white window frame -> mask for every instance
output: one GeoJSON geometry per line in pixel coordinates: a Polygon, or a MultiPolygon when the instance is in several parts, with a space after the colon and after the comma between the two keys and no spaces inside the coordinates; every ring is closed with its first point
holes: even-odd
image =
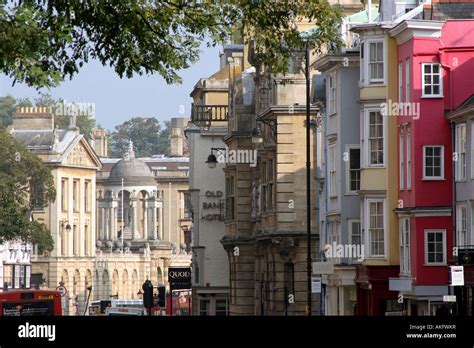
{"type": "Polygon", "coordinates": [[[328,147],[328,187],[329,195],[332,199],[333,198],[337,197],[337,172],[336,167],[337,169],[336,163],[337,159],[336,150],[336,143],[331,143],[328,147]]]}
{"type": "Polygon", "coordinates": [[[385,65],[386,59],[385,46],[384,39],[382,38],[380,39],[369,39],[365,40],[365,50],[366,48],[365,57],[365,62],[366,80],[369,85],[385,85],[385,78],[386,74],[385,69],[386,63],[385,65]],[[376,64],[382,64],[382,74],[383,74],[382,78],[374,79],[371,78],[371,72],[370,65],[371,67],[370,54],[370,49],[372,44],[382,44],[382,61],[378,60],[373,63],[376,64]]]}
{"type": "Polygon", "coordinates": [[[410,62],[410,58],[407,58],[405,62],[405,102],[408,103],[410,102],[411,96],[411,71],[410,66],[411,68],[410,62]]]}
{"type": "Polygon", "coordinates": [[[411,258],[410,251],[411,247],[410,242],[411,234],[410,227],[410,218],[406,217],[402,217],[399,222],[399,227],[400,235],[399,233],[400,249],[400,273],[406,275],[411,275],[411,258]]]}
{"type": "Polygon", "coordinates": [[[364,231],[366,248],[367,258],[376,259],[385,259],[387,254],[387,235],[386,220],[387,216],[386,211],[386,202],[385,198],[367,198],[365,206],[365,227],[364,231]],[[384,254],[373,254],[372,251],[371,239],[370,224],[370,207],[371,203],[382,203],[383,211],[383,232],[384,254]]]}
{"type": "Polygon", "coordinates": [[[422,83],[422,98],[438,98],[443,97],[443,69],[440,63],[434,62],[429,62],[425,63],[422,63],[421,75],[422,83]],[[433,77],[437,75],[439,76],[439,93],[437,94],[432,93],[430,94],[426,94],[425,92],[425,88],[428,84],[425,84],[425,67],[427,66],[431,66],[431,71],[429,74],[431,77],[431,84],[432,88],[436,85],[434,84],[433,83],[433,77]],[[436,66],[435,65],[439,66],[439,71],[437,74],[433,73],[433,66],[436,66]]]}
{"type": "Polygon", "coordinates": [[[411,158],[411,128],[409,124],[406,128],[406,176],[407,176],[406,180],[406,184],[407,190],[411,190],[412,177],[411,158]]]}
{"type": "Polygon", "coordinates": [[[404,152],[404,128],[400,126],[399,131],[399,188],[400,190],[404,190],[404,179],[405,173],[404,152]]]}
{"type": "Polygon", "coordinates": [[[377,107],[368,107],[364,109],[364,133],[365,133],[363,138],[364,142],[364,165],[367,167],[384,167],[386,162],[386,117],[383,116],[381,112],[381,108],[377,107]],[[370,163],[371,158],[370,153],[371,148],[370,147],[370,141],[369,137],[370,133],[370,114],[373,112],[379,112],[382,116],[383,143],[383,163],[373,164],[370,163]]]}
{"type": "MultiPolygon", "coordinates": [[[[360,151],[360,145],[346,145],[346,151],[348,155],[348,159],[346,162],[346,195],[356,195],[359,193],[356,191],[352,191],[351,188],[351,177],[350,158],[350,154],[351,150],[355,150],[359,149],[360,157],[362,157],[362,155],[360,151]]],[[[360,187],[360,167],[359,169],[359,189],[360,187]]],[[[359,159],[360,165],[362,165],[362,158],[359,159]]]]}
{"type": "MultiPolygon", "coordinates": [[[[363,251],[364,243],[364,236],[361,221],[360,219],[348,219],[347,221],[348,225],[349,239],[349,243],[353,246],[360,245],[360,249],[359,250],[363,251]],[[356,235],[354,232],[353,228],[352,228],[354,223],[358,224],[359,228],[358,234],[360,242],[360,244],[356,244],[353,239],[354,235],[356,235]]],[[[354,257],[351,261],[352,263],[356,263],[361,262],[355,258],[354,257]]],[[[366,256],[361,254],[362,258],[366,256]]]]}
{"type": "Polygon", "coordinates": [[[424,262],[425,266],[445,266],[447,263],[447,259],[446,230],[444,229],[425,229],[424,232],[424,262]],[[443,261],[441,262],[428,262],[428,234],[431,233],[442,233],[443,235],[443,261]]]}
{"type": "Polygon", "coordinates": [[[467,167],[466,165],[467,161],[466,156],[467,158],[467,151],[466,147],[467,139],[466,128],[466,123],[460,123],[456,125],[455,136],[455,151],[457,155],[457,160],[455,164],[456,171],[455,173],[456,181],[465,181],[467,176],[467,167]],[[462,135],[464,135],[464,139],[462,139],[462,135]]]}
{"type": "Polygon", "coordinates": [[[359,229],[358,233],[360,240],[360,245],[364,245],[364,241],[362,228],[361,221],[360,219],[348,219],[347,221],[348,225],[349,237],[350,244],[354,245],[355,244],[353,240],[353,238],[355,234],[353,230],[352,225],[354,223],[358,223],[359,225],[359,229]]]}
{"type": "Polygon", "coordinates": [[[401,62],[399,62],[398,67],[398,102],[401,103],[402,103],[403,91],[403,63],[401,62]]]}
{"type": "Polygon", "coordinates": [[[468,236],[467,213],[467,205],[465,204],[458,204],[456,207],[456,235],[457,247],[463,247],[467,245],[468,245],[468,236]]]}
{"type": "Polygon", "coordinates": [[[444,166],[445,166],[444,159],[444,145],[424,145],[423,148],[423,159],[422,157],[423,163],[423,180],[430,180],[434,181],[439,180],[443,180],[445,179],[444,166]],[[441,159],[440,163],[441,169],[441,175],[439,176],[430,176],[428,177],[424,174],[426,174],[426,149],[430,147],[440,147],[441,149],[441,153],[440,155],[441,159]]]}
{"type": "Polygon", "coordinates": [[[329,115],[332,115],[337,113],[337,88],[336,77],[336,73],[331,73],[333,74],[328,74],[328,107],[329,115]]]}

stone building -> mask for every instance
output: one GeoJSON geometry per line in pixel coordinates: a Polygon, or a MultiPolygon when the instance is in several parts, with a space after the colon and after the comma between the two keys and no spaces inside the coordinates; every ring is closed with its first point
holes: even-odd
{"type": "MultiPolygon", "coordinates": [[[[215,156],[224,150],[225,145],[222,139],[227,130],[229,64],[226,60],[222,60],[219,71],[208,78],[202,78],[196,84],[191,94],[193,100],[191,126],[184,131],[188,139],[190,155],[190,197],[193,220],[192,238],[193,242],[193,315],[224,315],[228,314],[229,271],[226,253],[219,241],[224,235],[224,202],[225,180],[223,169],[225,163],[209,163],[209,156],[215,156]]],[[[223,55],[229,57],[236,54],[241,55],[242,45],[225,45],[223,55]]]]}
{"type": "MultiPolygon", "coordinates": [[[[230,151],[249,153],[257,152],[257,164],[243,161],[225,164],[226,190],[226,225],[225,235],[221,241],[228,254],[230,274],[230,315],[307,315],[309,310],[307,306],[308,291],[307,266],[306,128],[310,126],[311,187],[310,194],[313,198],[310,207],[312,246],[311,260],[317,260],[318,238],[316,224],[317,193],[314,168],[315,148],[315,131],[313,125],[305,125],[306,83],[304,71],[304,52],[295,52],[287,75],[273,74],[264,67],[256,65],[252,60],[252,48],[246,44],[242,55],[233,57],[230,61],[229,88],[229,128],[223,140],[230,151]]],[[[362,8],[360,1],[338,1],[347,14],[362,8]]],[[[311,314],[320,312],[320,297],[315,293],[310,295],[312,303],[311,314]]],[[[297,23],[298,30],[302,32],[312,28],[314,24],[304,21],[297,23]]],[[[312,118],[316,118],[318,108],[311,106],[310,111],[312,118]]],[[[310,62],[315,58],[311,51],[310,62]]]]}
{"type": "MultiPolygon", "coordinates": [[[[34,219],[45,224],[50,229],[54,242],[54,248],[51,253],[39,256],[32,264],[33,286],[54,289],[61,283],[69,290],[63,304],[64,314],[81,315],[86,311],[85,304],[90,292],[90,300],[116,298],[131,299],[139,297],[141,286],[146,279],[150,279],[154,285],[167,284],[167,271],[169,266],[189,266],[191,256],[189,255],[191,222],[185,212],[185,199],[188,187],[189,158],[167,158],[161,155],[151,158],[135,159],[132,144],[122,159],[99,158],[91,145],[76,127],[74,117],[67,129],[54,128],[54,118],[50,107],[17,108],[10,131],[13,137],[25,145],[33,153],[41,158],[51,169],[57,193],[55,202],[47,204],[39,203],[33,213],[34,219]],[[124,200],[122,214],[122,191],[124,200]]],[[[92,143],[101,154],[106,154],[106,140],[101,132],[94,132],[92,143]]]]}

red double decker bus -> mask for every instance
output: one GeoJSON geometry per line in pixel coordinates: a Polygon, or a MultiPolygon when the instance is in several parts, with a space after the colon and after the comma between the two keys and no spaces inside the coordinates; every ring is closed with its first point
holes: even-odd
{"type": "Polygon", "coordinates": [[[60,293],[56,291],[40,290],[13,290],[13,291],[0,292],[0,316],[62,316],[61,297],[60,293]]]}

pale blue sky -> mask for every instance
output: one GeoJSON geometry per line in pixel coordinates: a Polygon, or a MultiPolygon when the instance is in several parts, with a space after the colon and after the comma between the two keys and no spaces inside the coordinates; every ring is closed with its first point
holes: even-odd
{"type": "MultiPolygon", "coordinates": [[[[159,75],[147,76],[137,76],[131,79],[124,78],[120,79],[112,68],[103,66],[95,60],[84,66],[72,80],[67,80],[58,87],[50,90],[49,92],[55,99],[62,98],[69,102],[95,103],[95,110],[97,122],[107,129],[113,130],[115,126],[135,116],[154,117],[159,119],[161,124],[163,120],[168,120],[172,117],[189,117],[191,101],[189,94],[195,84],[200,78],[210,76],[219,69],[219,47],[208,48],[203,45],[200,60],[189,68],[179,73],[183,80],[182,85],[168,85],[159,75]],[[184,105],[184,114],[180,114],[180,105],[184,105]]],[[[9,94],[17,98],[28,97],[33,100],[38,97],[38,92],[34,89],[22,84],[16,84],[13,88],[11,80],[1,74],[0,79],[0,96],[9,94]]],[[[43,93],[48,91],[44,88],[43,93]]]]}

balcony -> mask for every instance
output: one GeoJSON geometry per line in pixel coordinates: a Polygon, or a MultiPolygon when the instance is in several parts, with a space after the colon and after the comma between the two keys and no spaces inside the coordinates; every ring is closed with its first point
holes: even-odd
{"type": "Polygon", "coordinates": [[[228,105],[192,105],[191,119],[192,123],[198,126],[207,127],[213,125],[225,125],[224,122],[226,123],[228,118],[228,105]]]}

